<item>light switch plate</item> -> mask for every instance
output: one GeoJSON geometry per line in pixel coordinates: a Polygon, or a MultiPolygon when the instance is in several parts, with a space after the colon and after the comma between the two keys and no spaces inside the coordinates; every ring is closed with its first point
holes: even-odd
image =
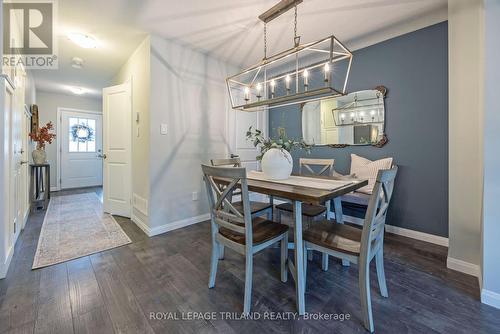
{"type": "Polygon", "coordinates": [[[160,134],[165,135],[168,133],[168,127],[166,123],[162,123],[160,127],[160,134]]]}

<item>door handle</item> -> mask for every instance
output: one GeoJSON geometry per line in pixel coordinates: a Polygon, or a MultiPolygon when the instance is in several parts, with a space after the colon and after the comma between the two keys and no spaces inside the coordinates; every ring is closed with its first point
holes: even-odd
{"type": "Polygon", "coordinates": [[[21,161],[20,164],[21,165],[27,164],[29,161],[21,161]]]}
{"type": "Polygon", "coordinates": [[[105,154],[97,154],[97,157],[105,159],[107,158],[107,155],[105,154]]]}
{"type": "Polygon", "coordinates": [[[238,158],[239,156],[240,155],[234,154],[230,154],[230,158],[238,158]]]}

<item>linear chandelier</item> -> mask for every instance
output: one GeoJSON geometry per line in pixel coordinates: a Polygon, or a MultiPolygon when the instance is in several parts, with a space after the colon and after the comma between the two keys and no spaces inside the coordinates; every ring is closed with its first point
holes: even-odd
{"type": "Polygon", "coordinates": [[[258,64],[254,65],[235,75],[225,78],[233,110],[234,109],[245,111],[259,111],[278,107],[345,95],[353,54],[333,35],[311,43],[300,44],[300,38],[297,34],[297,6],[303,0],[283,0],[258,17],[264,22],[264,57],[258,64]],[[267,23],[271,21],[292,8],[295,8],[294,29],[294,47],[271,56],[267,57],[267,23]]]}

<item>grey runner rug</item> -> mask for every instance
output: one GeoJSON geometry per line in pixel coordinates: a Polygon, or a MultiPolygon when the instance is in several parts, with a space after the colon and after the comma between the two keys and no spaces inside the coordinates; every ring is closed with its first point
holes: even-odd
{"type": "Polygon", "coordinates": [[[51,198],[45,217],[39,239],[32,269],[48,266],[131,243],[129,238],[110,214],[103,213],[102,204],[95,192],[63,196],[55,196],[51,198]]]}

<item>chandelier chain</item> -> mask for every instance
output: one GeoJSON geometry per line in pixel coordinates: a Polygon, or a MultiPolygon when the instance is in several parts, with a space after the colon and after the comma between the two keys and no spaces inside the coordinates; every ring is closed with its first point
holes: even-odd
{"type": "Polygon", "coordinates": [[[267,24],[268,23],[264,22],[264,59],[267,59],[267,24]]]}
{"type": "Polygon", "coordinates": [[[294,39],[298,38],[297,37],[297,5],[295,5],[294,10],[294,39]]]}

